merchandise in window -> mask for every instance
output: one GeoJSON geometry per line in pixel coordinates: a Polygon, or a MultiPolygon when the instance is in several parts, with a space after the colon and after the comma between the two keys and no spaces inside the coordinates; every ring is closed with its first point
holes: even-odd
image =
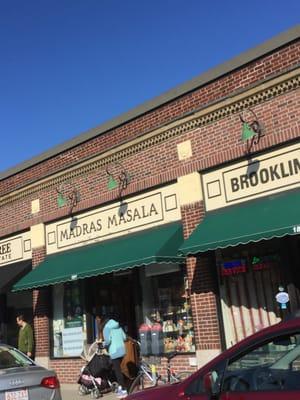
{"type": "Polygon", "coordinates": [[[82,295],[83,291],[80,282],[75,282],[62,285],[57,285],[53,287],[53,324],[52,328],[53,334],[53,357],[79,357],[83,351],[87,336],[86,331],[86,317],[82,307],[83,301],[82,295]]]}
{"type": "Polygon", "coordinates": [[[195,352],[194,335],[193,324],[189,299],[189,291],[181,269],[178,266],[174,267],[174,272],[170,271],[170,266],[164,269],[164,265],[159,265],[155,274],[151,275],[155,268],[148,267],[140,271],[140,275],[143,297],[142,305],[143,313],[143,323],[139,327],[139,334],[141,345],[141,351],[143,355],[157,355],[175,351],[183,353],[195,352]]]}

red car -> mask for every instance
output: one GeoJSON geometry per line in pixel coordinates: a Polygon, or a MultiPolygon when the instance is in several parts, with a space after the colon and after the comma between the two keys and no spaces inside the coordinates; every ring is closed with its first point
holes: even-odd
{"type": "Polygon", "coordinates": [[[126,400],[259,400],[300,400],[300,317],[296,317],[262,330],[238,343],[218,356],[185,380],[179,383],[148,389],[128,396],[126,400]]]}

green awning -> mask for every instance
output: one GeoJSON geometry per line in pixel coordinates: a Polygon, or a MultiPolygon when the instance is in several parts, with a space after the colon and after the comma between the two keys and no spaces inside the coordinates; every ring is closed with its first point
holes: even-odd
{"type": "Polygon", "coordinates": [[[46,286],[90,277],[108,273],[155,263],[180,263],[184,261],[183,257],[178,256],[178,249],[183,240],[183,235],[181,223],[173,223],[159,227],[90,245],[71,250],[50,255],[36,268],[29,273],[13,286],[13,291],[38,288],[46,286]]]}
{"type": "Polygon", "coordinates": [[[179,249],[179,253],[183,255],[192,255],[200,252],[204,252],[221,248],[254,242],[291,235],[295,235],[300,233],[300,191],[290,191],[233,206],[220,209],[216,211],[207,213],[204,219],[179,249]]]}

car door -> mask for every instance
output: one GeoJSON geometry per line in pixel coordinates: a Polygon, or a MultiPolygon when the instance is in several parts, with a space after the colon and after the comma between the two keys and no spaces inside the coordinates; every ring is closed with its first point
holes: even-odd
{"type": "Polygon", "coordinates": [[[294,332],[289,334],[276,337],[267,340],[254,346],[250,349],[229,360],[223,372],[222,381],[217,398],[220,400],[280,400],[296,400],[300,399],[300,336],[299,332],[294,332]]]}
{"type": "Polygon", "coordinates": [[[272,337],[246,348],[244,352],[242,347],[236,354],[215,364],[210,370],[196,376],[188,383],[180,397],[185,400],[280,400],[300,400],[300,333],[299,331],[272,337]],[[209,375],[211,383],[211,393],[208,393],[205,383],[206,375],[209,375]]]}
{"type": "Polygon", "coordinates": [[[179,397],[183,400],[210,400],[212,399],[216,400],[221,387],[222,377],[226,368],[227,360],[226,359],[216,362],[212,370],[207,369],[195,375],[193,380],[189,380],[183,391],[183,393],[180,389],[179,397]],[[211,374],[213,379],[213,384],[212,388],[213,396],[208,393],[205,387],[205,376],[207,373],[211,374]]]}

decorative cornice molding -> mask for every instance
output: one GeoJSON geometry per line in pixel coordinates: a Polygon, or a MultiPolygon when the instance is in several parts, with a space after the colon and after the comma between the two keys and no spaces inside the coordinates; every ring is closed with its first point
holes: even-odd
{"type": "Polygon", "coordinates": [[[0,206],[26,197],[37,192],[54,187],[68,180],[69,181],[79,176],[83,176],[95,170],[101,169],[114,162],[120,161],[128,157],[182,134],[207,125],[233,114],[239,113],[247,108],[252,107],[300,87],[300,68],[250,89],[209,106],[207,106],[190,116],[179,119],[176,121],[142,136],[134,140],[110,150],[91,160],[85,161],[64,171],[30,184],[9,194],[0,197],[0,206]]]}

